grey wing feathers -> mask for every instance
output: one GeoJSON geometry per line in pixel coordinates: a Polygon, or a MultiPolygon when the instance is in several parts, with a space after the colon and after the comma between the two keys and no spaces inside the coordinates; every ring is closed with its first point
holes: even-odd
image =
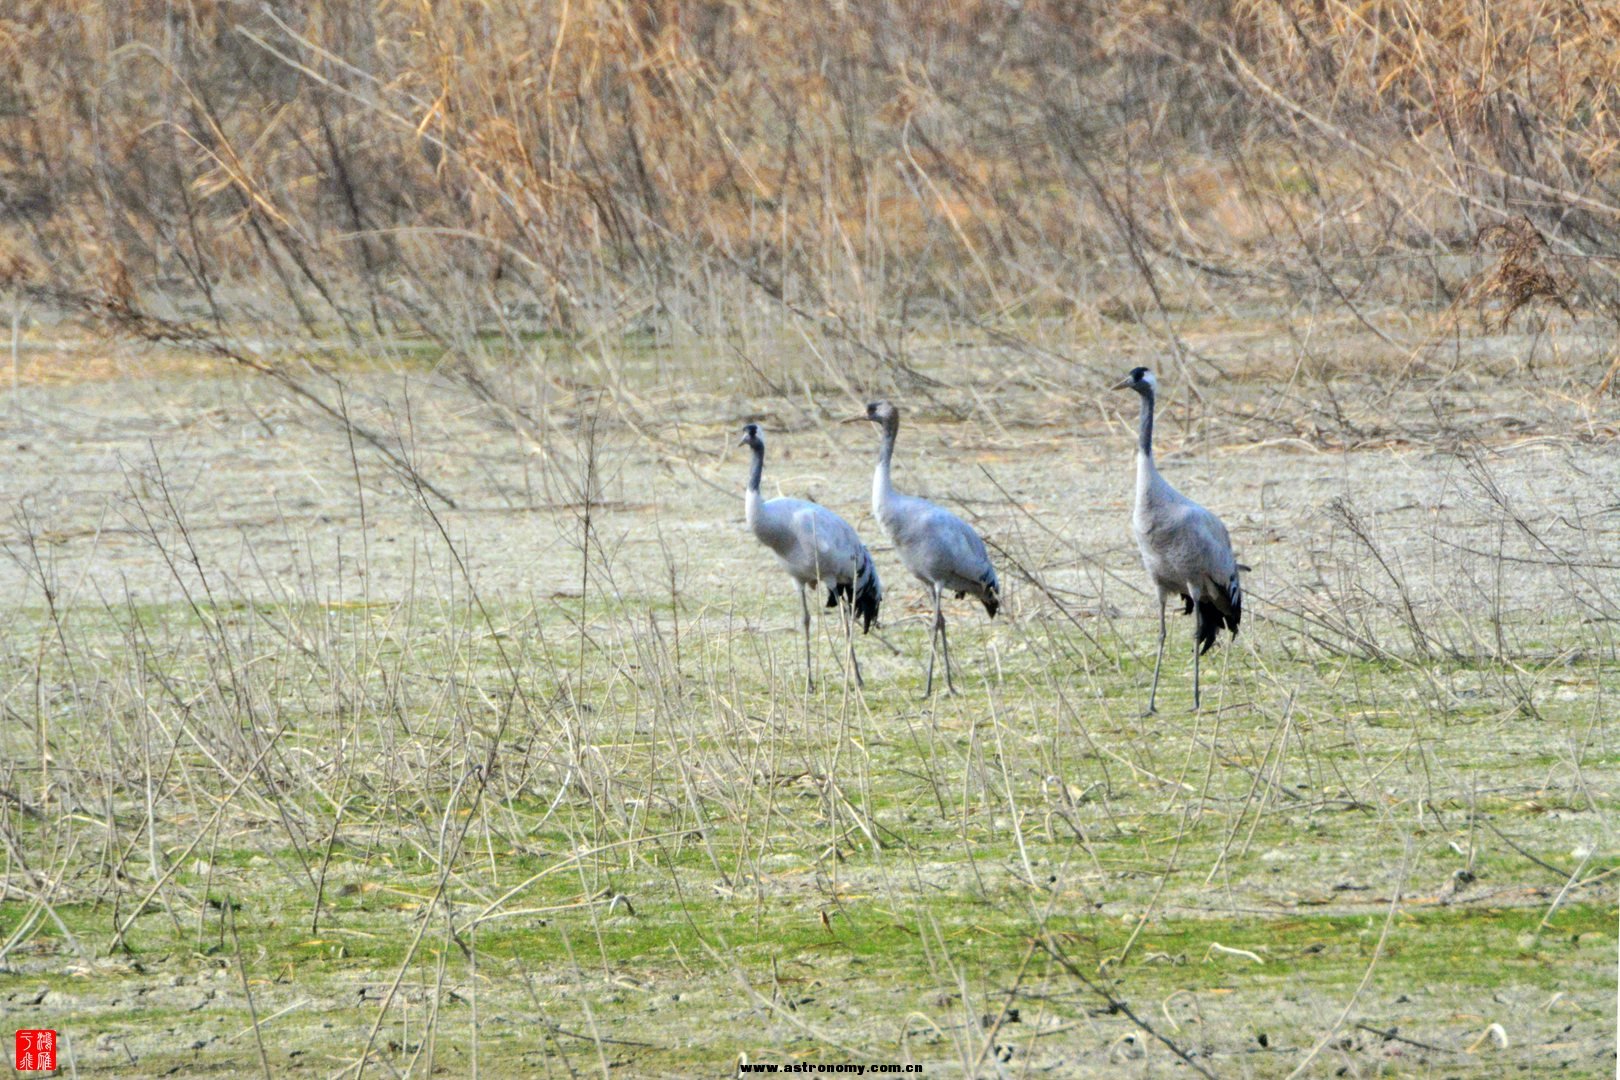
{"type": "Polygon", "coordinates": [[[1229,534],[1218,517],[1198,504],[1179,496],[1174,503],[1155,505],[1146,516],[1150,528],[1138,533],[1145,566],[1161,588],[1181,594],[1185,613],[1197,612],[1196,637],[1201,653],[1212,647],[1221,628],[1228,629],[1235,637],[1241,621],[1242,597],[1240,570],[1232,551],[1229,534]]]}
{"type": "Polygon", "coordinates": [[[999,606],[999,582],[982,538],[969,525],[953,514],[941,510],[951,523],[947,533],[953,538],[956,557],[954,569],[957,576],[976,587],[968,588],[956,587],[958,598],[971,591],[982,600],[990,616],[994,617],[999,606]]]}
{"type": "Polygon", "coordinates": [[[897,508],[889,529],[908,567],[920,578],[961,596],[969,593],[980,599],[993,618],[999,607],[999,582],[982,539],[971,526],[951,512],[920,499],[908,498],[897,508]]]}
{"type": "Polygon", "coordinates": [[[835,606],[841,596],[849,600],[868,630],[878,615],[882,593],[874,562],[855,530],[841,516],[818,504],[796,499],[778,498],[762,504],[756,534],[775,552],[791,576],[802,582],[825,585],[829,591],[829,606],[835,606]]]}
{"type": "Polygon", "coordinates": [[[813,579],[832,580],[849,580],[853,575],[853,568],[865,549],[851,526],[835,513],[815,503],[801,503],[793,512],[793,528],[799,544],[795,570],[813,579]]]}
{"type": "Polygon", "coordinates": [[[1193,504],[1196,513],[1191,515],[1195,524],[1193,530],[1203,565],[1211,576],[1223,579],[1237,570],[1227,529],[1218,517],[1203,507],[1193,504]]]}
{"type": "Polygon", "coordinates": [[[1178,505],[1156,507],[1147,517],[1148,528],[1138,530],[1138,540],[1149,570],[1162,585],[1180,590],[1182,584],[1210,577],[1224,584],[1226,578],[1237,569],[1225,527],[1216,516],[1196,503],[1185,501],[1178,505]]]}

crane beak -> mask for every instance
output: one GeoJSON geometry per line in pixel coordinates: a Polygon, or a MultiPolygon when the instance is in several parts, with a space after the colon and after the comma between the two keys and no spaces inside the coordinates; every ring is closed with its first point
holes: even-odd
{"type": "Polygon", "coordinates": [[[870,417],[863,415],[859,416],[851,417],[845,419],[839,422],[844,424],[871,421],[870,417]]]}
{"type": "Polygon", "coordinates": [[[1131,377],[1127,376],[1111,386],[1110,389],[1115,391],[1132,388],[1133,384],[1131,377]]]}

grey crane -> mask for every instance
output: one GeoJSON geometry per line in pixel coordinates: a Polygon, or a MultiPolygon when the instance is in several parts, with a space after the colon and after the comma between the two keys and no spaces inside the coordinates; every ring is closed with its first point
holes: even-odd
{"type": "Polygon", "coordinates": [[[1178,594],[1184,603],[1183,614],[1196,613],[1194,652],[1194,710],[1199,707],[1199,657],[1214,645],[1223,626],[1235,637],[1243,614],[1240,572],[1249,568],[1236,562],[1226,527],[1215,514],[1175,490],[1157,471],[1152,450],[1156,379],[1147,367],[1137,367],[1111,389],[1133,389],[1141,398],[1140,428],[1136,456],[1136,483],[1132,530],[1140,550],[1143,564],[1158,591],[1160,627],[1152,690],[1145,716],[1154,712],[1166,637],[1166,607],[1169,595],[1178,594]]]}
{"type": "Polygon", "coordinates": [[[752,449],[752,465],[745,498],[746,522],[756,537],[775,553],[782,566],[797,584],[803,612],[807,687],[813,689],[810,619],[807,588],[828,588],[827,607],[842,606],[850,658],[857,684],[864,685],[854,647],[853,620],[859,618],[866,633],[878,616],[882,598],[881,584],[873,560],[853,528],[839,514],[810,501],[784,497],[763,500],[760,491],[766,443],[759,425],[751,423],[744,426],[739,444],[752,449]]]}
{"type": "Polygon", "coordinates": [[[942,600],[944,592],[954,592],[958,600],[969,593],[981,601],[992,619],[999,608],[999,582],[982,540],[972,527],[949,511],[923,499],[895,492],[891,480],[891,462],[899,425],[899,410],[886,400],[868,404],[865,414],[847,422],[871,421],[881,428],[881,444],[873,480],[872,499],[874,516],[884,525],[909,571],[930,590],[935,608],[924,697],[931,694],[936,645],[944,652],[948,692],[954,692],[942,600]]]}

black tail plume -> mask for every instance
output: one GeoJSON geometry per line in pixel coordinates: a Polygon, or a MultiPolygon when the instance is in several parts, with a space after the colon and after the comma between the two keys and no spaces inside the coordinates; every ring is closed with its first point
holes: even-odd
{"type": "Polygon", "coordinates": [[[1218,633],[1224,623],[1224,616],[1214,602],[1208,599],[1200,599],[1196,605],[1196,638],[1200,654],[1206,653],[1216,642],[1218,633]]]}
{"type": "Polygon", "coordinates": [[[856,617],[862,621],[863,633],[869,632],[872,625],[878,618],[882,599],[882,589],[876,570],[869,553],[863,549],[861,562],[853,589],[853,606],[856,617]]]}
{"type": "Polygon", "coordinates": [[[982,580],[983,589],[979,596],[989,617],[993,619],[996,615],[1000,606],[999,591],[999,580],[993,568],[986,566],[986,576],[982,580]]]}
{"type": "Polygon", "coordinates": [[[1220,630],[1224,627],[1236,637],[1241,619],[1242,592],[1238,576],[1234,573],[1227,583],[1224,596],[1215,598],[1209,596],[1201,597],[1196,604],[1197,615],[1196,634],[1200,654],[1207,652],[1215,643],[1220,630]]]}

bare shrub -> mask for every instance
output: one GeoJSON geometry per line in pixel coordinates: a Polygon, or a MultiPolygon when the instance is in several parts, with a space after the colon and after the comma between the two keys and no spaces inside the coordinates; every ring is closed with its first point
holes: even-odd
{"type": "Polygon", "coordinates": [[[823,11],[783,4],[447,4],[304,10],[282,5],[100,8],[24,3],[0,43],[0,213],[18,225],[1,255],[47,269],[35,286],[94,293],[122,274],[157,313],[363,338],[410,328],[467,352],[475,332],[518,341],[527,327],[579,332],[687,327],[757,349],[762,319],[810,333],[866,375],[915,378],[905,359],[908,328],[950,319],[971,330],[1035,341],[1034,315],[1083,326],[1103,312],[1139,322],[1181,354],[1173,312],[1221,293],[1324,295],[1359,314],[1388,302],[1449,305],[1481,271],[1474,241],[1528,221],[1568,290],[1525,278],[1502,295],[1615,312],[1615,123],[1613,16],[1562,0],[1514,0],[1483,11],[1433,5],[979,3],[850,5],[823,11]]]}

